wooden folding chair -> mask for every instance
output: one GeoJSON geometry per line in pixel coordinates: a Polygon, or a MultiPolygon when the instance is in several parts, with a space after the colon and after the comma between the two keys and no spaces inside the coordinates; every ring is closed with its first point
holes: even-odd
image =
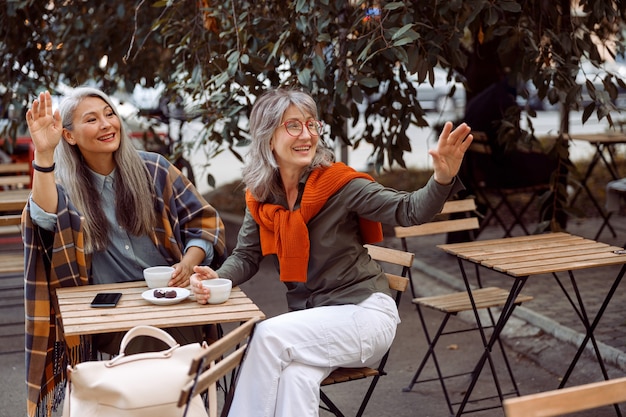
{"type": "MultiPolygon", "coordinates": [[[[362,416],[380,377],[387,374],[384,369],[390,352],[389,349],[385,354],[376,368],[365,367],[357,368],[339,368],[333,371],[322,383],[322,387],[361,379],[371,377],[373,378],[362,400],[356,415],[358,417],[362,416]]],[[[371,245],[365,245],[371,257],[379,262],[392,264],[402,267],[402,274],[407,274],[411,267],[415,254],[394,249],[371,245]]],[[[397,306],[399,306],[402,294],[408,288],[409,282],[407,277],[386,273],[388,280],[390,289],[395,292],[395,301],[397,306]]],[[[346,416],[322,389],[320,395],[321,400],[320,407],[332,413],[338,417],[346,416]]]]}
{"type": "MultiPolygon", "coordinates": [[[[472,299],[467,291],[462,291],[427,297],[415,297],[412,301],[416,306],[427,343],[428,348],[409,384],[402,390],[409,393],[415,384],[427,382],[439,381],[450,413],[454,414],[454,406],[458,404],[452,401],[446,385],[446,380],[470,374],[471,372],[444,373],[437,358],[436,347],[441,336],[471,331],[479,331],[483,344],[487,344],[487,338],[484,331],[494,327],[495,321],[492,309],[504,305],[509,295],[509,291],[496,287],[483,288],[477,265],[475,271],[477,282],[479,288],[472,291],[472,299]],[[465,311],[475,311],[476,325],[453,331],[446,331],[446,327],[451,317],[465,311]],[[423,314],[423,307],[441,312],[444,316],[434,336],[431,337],[428,326],[423,314]],[[421,375],[430,359],[433,363],[438,377],[420,379],[421,375]],[[477,313],[478,310],[487,310],[490,325],[483,325],[477,313]]],[[[411,238],[462,231],[473,231],[479,228],[475,202],[473,197],[461,200],[454,200],[446,202],[439,216],[431,222],[415,226],[395,228],[395,236],[401,239],[402,247],[405,251],[409,251],[407,239],[411,238]],[[464,214],[468,217],[449,219],[447,216],[464,214]]],[[[498,340],[499,347],[515,393],[519,396],[519,391],[511,368],[502,343],[498,340]]],[[[499,380],[494,372],[494,382],[500,399],[506,394],[502,393],[499,380]]],[[[532,299],[532,297],[520,294],[516,299],[517,305],[532,299]]],[[[413,282],[411,271],[408,272],[412,290],[413,282]]],[[[493,370],[494,368],[490,354],[488,358],[493,370]]]]}
{"type": "MultiPolygon", "coordinates": [[[[178,403],[179,408],[185,406],[183,417],[186,416],[191,398],[208,390],[208,397],[209,417],[217,417],[218,408],[217,393],[217,381],[235,369],[242,361],[247,345],[247,339],[252,336],[253,329],[260,318],[252,318],[210,345],[207,351],[198,356],[192,361],[189,372],[190,380],[183,388],[178,403]]],[[[227,414],[237,378],[237,373],[233,372],[226,403],[222,411],[222,416],[227,414]]]]}
{"type": "Polygon", "coordinates": [[[626,402],[626,377],[591,383],[513,398],[505,399],[503,403],[504,412],[506,417],[548,417],[561,416],[576,412],[594,409],[604,406],[612,405],[618,410],[618,403],[626,402]]]}

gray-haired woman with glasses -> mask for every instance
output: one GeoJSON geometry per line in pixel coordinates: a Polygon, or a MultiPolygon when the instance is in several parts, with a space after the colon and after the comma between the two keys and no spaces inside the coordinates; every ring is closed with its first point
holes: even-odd
{"type": "Polygon", "coordinates": [[[391,345],[399,322],[398,311],[390,295],[387,280],[380,266],[370,258],[363,244],[382,240],[381,221],[407,226],[430,221],[440,210],[447,199],[463,188],[456,178],[464,154],[472,140],[469,126],[461,125],[453,131],[451,122],[445,125],[436,149],[430,150],[435,173],[425,187],[410,194],[383,187],[366,174],[357,172],[343,164],[333,162],[333,152],[320,138],[322,128],[314,101],[308,93],[277,88],[257,99],[250,116],[251,147],[243,171],[247,207],[236,249],[217,271],[197,266],[191,280],[197,302],[205,304],[210,291],[202,287],[201,280],[219,276],[229,278],[238,286],[255,275],[264,256],[275,257],[281,281],[286,284],[289,312],[263,321],[257,326],[241,370],[229,416],[297,417],[318,415],[320,382],[336,368],[370,366],[378,362],[391,345]]]}

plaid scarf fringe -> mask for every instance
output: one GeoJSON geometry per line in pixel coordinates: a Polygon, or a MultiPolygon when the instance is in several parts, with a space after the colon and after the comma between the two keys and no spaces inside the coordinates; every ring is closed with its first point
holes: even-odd
{"type": "Polygon", "coordinates": [[[51,391],[42,396],[37,408],[35,415],[37,417],[51,417],[53,412],[57,411],[59,406],[63,404],[65,396],[67,377],[67,369],[68,365],[74,365],[78,363],[97,359],[89,336],[81,336],[79,344],[70,348],[66,347],[66,343],[62,341],[55,341],[52,358],[54,372],[55,386],[51,391]]]}

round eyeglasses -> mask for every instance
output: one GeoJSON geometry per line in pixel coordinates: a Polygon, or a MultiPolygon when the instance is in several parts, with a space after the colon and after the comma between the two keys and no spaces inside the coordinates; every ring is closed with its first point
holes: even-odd
{"type": "Polygon", "coordinates": [[[302,133],[305,125],[310,134],[313,136],[319,136],[321,132],[322,128],[322,122],[315,120],[308,120],[304,122],[297,120],[289,120],[281,124],[285,127],[288,134],[293,137],[299,137],[302,133]]]}

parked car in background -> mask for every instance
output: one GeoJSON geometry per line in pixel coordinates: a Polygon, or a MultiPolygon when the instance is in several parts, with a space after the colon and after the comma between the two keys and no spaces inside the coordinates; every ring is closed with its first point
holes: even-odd
{"type": "MultiPolygon", "coordinates": [[[[463,83],[454,79],[448,80],[448,71],[436,66],[433,70],[433,84],[431,85],[428,78],[419,84],[417,74],[408,74],[408,78],[416,90],[417,99],[423,110],[443,113],[446,112],[453,112],[459,115],[463,114],[465,106],[465,89],[463,83]]],[[[380,85],[378,92],[374,94],[367,95],[365,101],[358,106],[362,113],[368,104],[378,101],[388,91],[389,81],[382,81],[380,85]]]]}
{"type": "MultiPolygon", "coordinates": [[[[619,55],[612,61],[608,61],[599,67],[594,66],[590,61],[582,61],[581,65],[576,77],[576,81],[581,87],[582,103],[583,107],[592,101],[588,90],[587,81],[591,82],[595,89],[597,95],[605,93],[605,87],[602,80],[609,74],[626,82],[626,60],[623,56],[619,55]]],[[[546,99],[539,99],[536,88],[532,82],[528,81],[525,85],[518,87],[517,103],[523,108],[528,108],[537,111],[547,111],[558,110],[558,104],[552,104],[546,99]],[[526,92],[522,93],[525,88],[526,92]]],[[[626,109],[626,89],[617,85],[617,98],[613,100],[613,104],[620,110],[626,109]]]]}
{"type": "Polygon", "coordinates": [[[445,112],[458,112],[463,113],[465,106],[465,89],[462,83],[454,79],[448,80],[448,72],[436,66],[433,70],[434,74],[434,82],[432,86],[428,80],[421,83],[417,83],[417,75],[412,74],[411,78],[417,91],[417,97],[423,109],[428,111],[445,112]]]}
{"type": "Polygon", "coordinates": [[[541,99],[538,96],[537,91],[538,91],[532,81],[527,81],[525,84],[518,87],[517,92],[516,101],[519,107],[526,110],[543,111],[553,111],[558,110],[558,103],[551,104],[547,98],[541,99]]]}

